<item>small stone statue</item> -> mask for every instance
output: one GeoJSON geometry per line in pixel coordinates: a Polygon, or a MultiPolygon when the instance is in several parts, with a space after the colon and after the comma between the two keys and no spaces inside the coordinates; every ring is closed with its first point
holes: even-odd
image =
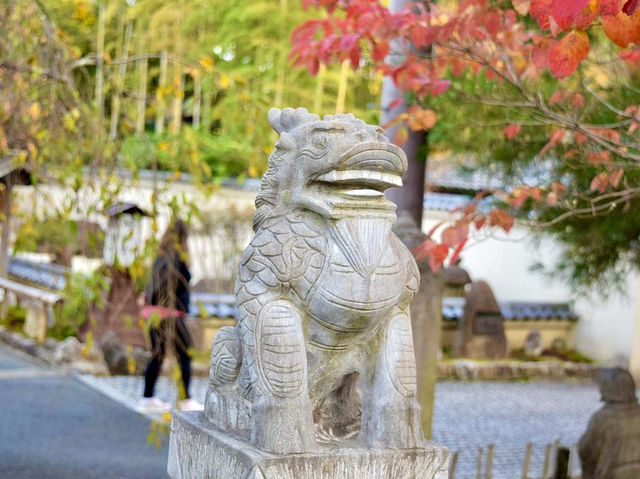
{"type": "Polygon", "coordinates": [[[420,421],[420,408],[416,398],[416,372],[409,306],[418,288],[419,274],[413,256],[390,230],[396,218],[394,205],[382,194],[389,187],[400,186],[408,163],[402,150],[389,142],[382,128],[368,125],[351,115],[327,115],[322,119],[303,108],[269,111],[269,122],[279,136],[256,200],[257,210],[254,219],[255,236],[242,256],[235,290],[239,315],[238,326],[221,328],[213,343],[205,416],[219,430],[245,440],[264,451],[281,454],[315,451],[323,446],[348,444],[368,448],[407,449],[426,447],[420,421]]]}
{"type": "Polygon", "coordinates": [[[620,368],[611,368],[601,370],[598,379],[598,384],[604,406],[592,416],[587,430],[579,441],[579,452],[582,465],[583,479],[640,479],[640,406],[636,397],[634,381],[627,370],[620,368]]]}

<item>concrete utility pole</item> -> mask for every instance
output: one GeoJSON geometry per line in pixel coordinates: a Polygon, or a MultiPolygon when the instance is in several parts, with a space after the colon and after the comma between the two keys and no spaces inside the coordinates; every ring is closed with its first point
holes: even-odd
{"type": "MultiPolygon", "coordinates": [[[[426,155],[418,156],[421,151],[426,151],[427,131],[409,131],[408,140],[401,146],[408,159],[408,169],[403,178],[403,186],[399,188],[390,188],[385,195],[398,206],[397,213],[406,210],[420,227],[422,222],[426,165],[426,155]]],[[[383,110],[381,116],[381,124],[385,125],[402,113],[406,111],[407,105],[403,103],[392,109],[387,108],[395,99],[403,97],[403,92],[394,84],[392,78],[384,78],[382,93],[382,102],[383,110]]],[[[388,135],[392,140],[400,124],[387,129],[388,135]]],[[[391,4],[401,2],[396,0],[391,4]]]]}
{"type": "MultiPolygon", "coordinates": [[[[397,212],[408,211],[418,226],[421,227],[422,221],[426,160],[427,131],[409,131],[408,140],[403,145],[399,145],[404,150],[408,160],[408,169],[403,178],[403,186],[399,188],[392,188],[388,190],[386,196],[398,206],[397,212]]],[[[389,107],[395,100],[404,98],[404,92],[395,85],[392,78],[385,77],[383,81],[381,104],[383,109],[381,115],[381,124],[385,125],[407,110],[408,106],[403,102],[391,109],[389,107]]],[[[391,51],[387,58],[387,62],[394,65],[402,63],[405,59],[404,52],[405,46],[399,40],[391,44],[391,51]]],[[[390,12],[396,12],[406,8],[407,4],[416,3],[415,0],[390,0],[390,12]]],[[[401,125],[396,125],[387,129],[388,136],[393,139],[396,132],[401,125]]]]}
{"type": "MultiPolygon", "coordinates": [[[[443,291],[443,279],[441,274],[432,273],[425,260],[419,263],[421,280],[420,288],[411,307],[411,315],[417,371],[418,400],[422,408],[422,424],[425,435],[430,439],[432,425],[437,373],[437,362],[440,350],[441,322],[441,307],[443,291]]],[[[408,140],[401,147],[408,158],[408,169],[403,178],[403,187],[388,189],[386,196],[397,205],[398,222],[395,228],[398,235],[405,245],[413,249],[425,239],[421,230],[423,210],[426,163],[426,153],[427,131],[409,131],[408,140]]],[[[408,105],[403,102],[394,108],[388,108],[395,100],[404,98],[404,92],[396,86],[391,78],[384,78],[381,102],[383,110],[381,116],[381,124],[385,125],[407,110],[408,105]]],[[[392,45],[387,61],[392,64],[398,64],[404,61],[403,50],[406,46],[398,42],[392,45]]],[[[397,12],[416,0],[391,0],[390,11],[397,12]]],[[[393,139],[399,125],[387,129],[388,136],[393,139]]]]}

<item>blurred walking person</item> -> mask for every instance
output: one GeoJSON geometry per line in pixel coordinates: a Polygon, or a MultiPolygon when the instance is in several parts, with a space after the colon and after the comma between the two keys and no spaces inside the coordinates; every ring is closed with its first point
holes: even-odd
{"type": "Polygon", "coordinates": [[[144,375],[144,389],[143,398],[140,403],[140,409],[148,411],[166,411],[172,408],[170,404],[154,397],[154,391],[161,369],[167,347],[172,347],[177,357],[181,374],[181,382],[177,407],[182,410],[202,410],[202,404],[190,398],[189,389],[191,374],[191,360],[188,350],[194,346],[185,322],[188,312],[190,300],[189,282],[191,277],[187,264],[188,253],[187,244],[188,229],[184,221],[176,220],[168,228],[160,240],[158,254],[153,264],[151,278],[144,295],[145,304],[141,314],[147,321],[151,346],[152,356],[144,375]]]}

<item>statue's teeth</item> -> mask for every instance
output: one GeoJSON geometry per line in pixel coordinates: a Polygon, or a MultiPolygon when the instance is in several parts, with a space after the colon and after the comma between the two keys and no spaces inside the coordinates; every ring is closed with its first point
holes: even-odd
{"type": "Polygon", "coordinates": [[[352,190],[347,190],[345,193],[352,196],[378,197],[383,196],[383,193],[379,191],[371,189],[350,189],[352,190]]]}
{"type": "Polygon", "coordinates": [[[402,186],[402,181],[400,177],[396,175],[382,172],[358,170],[345,170],[343,171],[333,170],[319,176],[317,179],[321,181],[334,182],[358,180],[364,181],[371,180],[396,186],[402,186]]]}

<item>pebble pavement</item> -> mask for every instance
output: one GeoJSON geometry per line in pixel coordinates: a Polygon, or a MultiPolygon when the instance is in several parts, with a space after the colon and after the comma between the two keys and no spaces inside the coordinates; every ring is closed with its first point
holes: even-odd
{"type": "MultiPolygon", "coordinates": [[[[486,453],[488,444],[495,444],[492,479],[518,479],[522,477],[522,469],[527,443],[533,443],[533,451],[529,471],[529,479],[541,479],[546,445],[557,441],[572,448],[573,477],[579,476],[579,462],[575,455],[575,445],[584,431],[591,415],[600,407],[599,396],[596,386],[590,383],[516,382],[461,382],[446,381],[437,383],[433,438],[436,443],[449,447],[452,452],[460,451],[454,479],[476,479],[478,448],[483,448],[482,479],[485,479],[486,453]]],[[[83,376],[85,381],[133,409],[142,393],[143,385],[142,378],[129,376],[109,377],[95,377],[83,376]]],[[[176,395],[175,388],[168,377],[160,377],[155,396],[173,403],[176,395]]],[[[208,380],[202,378],[193,378],[191,388],[192,398],[203,402],[208,380]]]]}

